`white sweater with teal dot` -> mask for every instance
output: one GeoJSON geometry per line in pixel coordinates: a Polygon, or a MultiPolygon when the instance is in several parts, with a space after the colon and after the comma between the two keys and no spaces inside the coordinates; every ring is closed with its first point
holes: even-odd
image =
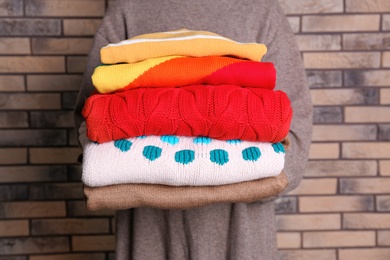
{"type": "Polygon", "coordinates": [[[82,180],[85,185],[95,187],[118,184],[136,183],[157,184],[176,186],[194,186],[223,185],[259,179],[278,175],[284,169],[284,148],[282,144],[277,144],[236,140],[223,141],[204,137],[160,136],[142,136],[134,138],[125,139],[99,144],[90,141],[86,139],[82,141],[84,148],[83,171],[82,180]]]}

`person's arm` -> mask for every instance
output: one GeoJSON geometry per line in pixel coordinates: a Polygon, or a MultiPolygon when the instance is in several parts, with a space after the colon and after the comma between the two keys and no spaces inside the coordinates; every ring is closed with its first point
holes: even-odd
{"type": "Polygon", "coordinates": [[[87,66],[83,76],[79,92],[74,111],[75,127],[77,132],[81,124],[84,120],[81,114],[85,101],[95,89],[91,80],[91,76],[95,68],[101,64],[100,57],[100,49],[110,43],[122,41],[122,40],[126,39],[126,30],[127,30],[123,13],[123,7],[124,1],[116,0],[107,11],[97,32],[95,35],[91,49],[88,58],[87,66]]]}
{"type": "Polygon", "coordinates": [[[311,142],[312,128],[312,104],[309,89],[306,80],[306,76],[301,56],[296,43],[288,21],[277,1],[275,1],[267,15],[264,30],[259,34],[258,41],[266,44],[268,50],[262,61],[268,61],[274,63],[277,73],[276,89],[284,91],[290,99],[293,111],[293,117],[289,134],[291,144],[286,153],[285,170],[289,182],[288,186],[279,196],[283,195],[296,188],[299,184],[303,176],[305,167],[308,159],[309,147],[311,142]]]}

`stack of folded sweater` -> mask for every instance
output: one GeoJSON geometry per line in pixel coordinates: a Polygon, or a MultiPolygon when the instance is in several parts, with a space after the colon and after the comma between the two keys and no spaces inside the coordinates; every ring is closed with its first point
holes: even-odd
{"type": "Polygon", "coordinates": [[[148,206],[160,208],[178,208],[182,209],[222,202],[251,202],[280,193],[287,186],[287,179],[283,172],[285,151],[292,112],[287,95],[281,91],[275,91],[276,72],[272,63],[260,61],[267,49],[262,43],[239,43],[211,32],[183,30],[141,35],[115,44],[109,44],[101,49],[101,60],[104,65],[97,67],[92,76],[92,81],[97,91],[87,99],[82,113],[85,119],[85,127],[80,130],[81,142],[84,148],[83,170],[82,179],[88,208],[92,210],[103,209],[121,209],[148,206]]]}

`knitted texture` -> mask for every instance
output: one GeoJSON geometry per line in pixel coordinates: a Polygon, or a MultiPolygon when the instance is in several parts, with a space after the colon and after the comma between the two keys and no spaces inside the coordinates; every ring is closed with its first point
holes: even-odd
{"type": "Polygon", "coordinates": [[[242,88],[238,86],[228,85],[213,86],[209,85],[195,85],[179,88],[141,88],[107,95],[103,94],[95,94],[87,99],[82,113],[86,121],[88,139],[101,143],[126,138],[145,135],[207,136],[212,138],[224,140],[235,139],[264,142],[279,142],[287,136],[292,116],[292,110],[287,95],[281,91],[275,91],[259,88],[242,88]]]}
{"type": "Polygon", "coordinates": [[[127,184],[113,185],[101,187],[92,187],[84,186],[84,191],[87,208],[92,211],[99,210],[120,210],[138,207],[150,207],[166,209],[186,209],[218,203],[234,202],[237,203],[250,203],[265,198],[271,197],[277,195],[287,186],[288,182],[286,175],[283,172],[275,177],[264,178],[257,180],[232,184],[215,186],[195,186],[178,187],[162,185],[148,184],[127,184]]]}
{"type": "Polygon", "coordinates": [[[94,187],[118,184],[140,183],[151,184],[162,184],[174,186],[198,186],[221,185],[235,183],[269,177],[276,176],[283,170],[284,164],[285,151],[282,143],[274,143],[252,142],[237,140],[222,141],[205,137],[159,136],[144,136],[133,138],[125,139],[98,144],[89,141],[84,148],[82,182],[88,186],[94,187]]]}
{"type": "Polygon", "coordinates": [[[276,78],[276,72],[272,63],[266,62],[258,62],[226,57],[215,56],[199,57],[168,56],[168,57],[149,59],[140,62],[129,64],[120,64],[108,66],[100,66],[96,68],[92,77],[92,81],[98,92],[105,93],[141,87],[175,87],[188,85],[201,84],[219,85],[226,84],[237,85],[243,87],[260,87],[270,89],[274,89],[276,78]]]}
{"type": "Polygon", "coordinates": [[[200,57],[207,56],[232,56],[256,61],[260,61],[267,50],[265,44],[253,43],[239,43],[214,33],[203,31],[195,31],[183,29],[181,30],[147,34],[140,35],[117,43],[113,43],[101,48],[100,52],[101,58],[101,62],[106,64],[125,63],[132,63],[148,59],[174,55],[200,57]]]}

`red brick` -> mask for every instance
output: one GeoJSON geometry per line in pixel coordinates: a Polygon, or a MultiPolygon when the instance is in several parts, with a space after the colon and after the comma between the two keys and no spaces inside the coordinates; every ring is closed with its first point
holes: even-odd
{"type": "Polygon", "coordinates": [[[65,219],[46,219],[32,220],[31,225],[32,235],[52,235],[75,234],[88,234],[109,233],[109,221],[106,219],[90,219],[92,218],[84,219],[67,218],[65,219]]]}
{"type": "Polygon", "coordinates": [[[26,238],[8,238],[0,239],[0,255],[14,255],[46,253],[69,252],[69,241],[67,237],[28,237],[26,238]]]}
{"type": "Polygon", "coordinates": [[[65,208],[65,202],[47,202],[27,201],[24,202],[4,202],[0,204],[0,218],[25,218],[48,217],[62,217],[66,215],[65,208]]]}
{"type": "Polygon", "coordinates": [[[113,251],[115,248],[115,237],[111,235],[103,235],[99,236],[73,236],[72,239],[72,247],[75,252],[92,251],[113,251]]]}
{"type": "Polygon", "coordinates": [[[339,214],[304,214],[300,215],[295,213],[294,215],[280,215],[276,216],[278,230],[283,231],[291,231],[312,230],[332,230],[341,228],[341,218],[339,214]]]}
{"type": "Polygon", "coordinates": [[[376,239],[374,231],[325,231],[327,232],[321,231],[323,232],[303,232],[303,248],[327,248],[350,247],[354,247],[375,246],[375,239],[376,239]]]}
{"type": "Polygon", "coordinates": [[[340,249],[339,252],[339,260],[349,260],[353,259],[354,260],[386,260],[390,259],[390,249],[386,248],[375,248],[361,249],[355,248],[357,249],[340,249]]]}
{"type": "Polygon", "coordinates": [[[0,237],[4,237],[23,236],[27,236],[29,233],[29,225],[28,220],[6,220],[4,221],[0,221],[0,237]]]}
{"type": "Polygon", "coordinates": [[[34,255],[29,257],[29,260],[104,260],[106,259],[105,254],[100,253],[94,253],[96,254],[90,253],[92,254],[66,254],[46,255],[34,255]]]}
{"type": "Polygon", "coordinates": [[[344,229],[390,229],[390,214],[388,213],[345,213],[344,216],[343,221],[343,225],[344,229]]]}

